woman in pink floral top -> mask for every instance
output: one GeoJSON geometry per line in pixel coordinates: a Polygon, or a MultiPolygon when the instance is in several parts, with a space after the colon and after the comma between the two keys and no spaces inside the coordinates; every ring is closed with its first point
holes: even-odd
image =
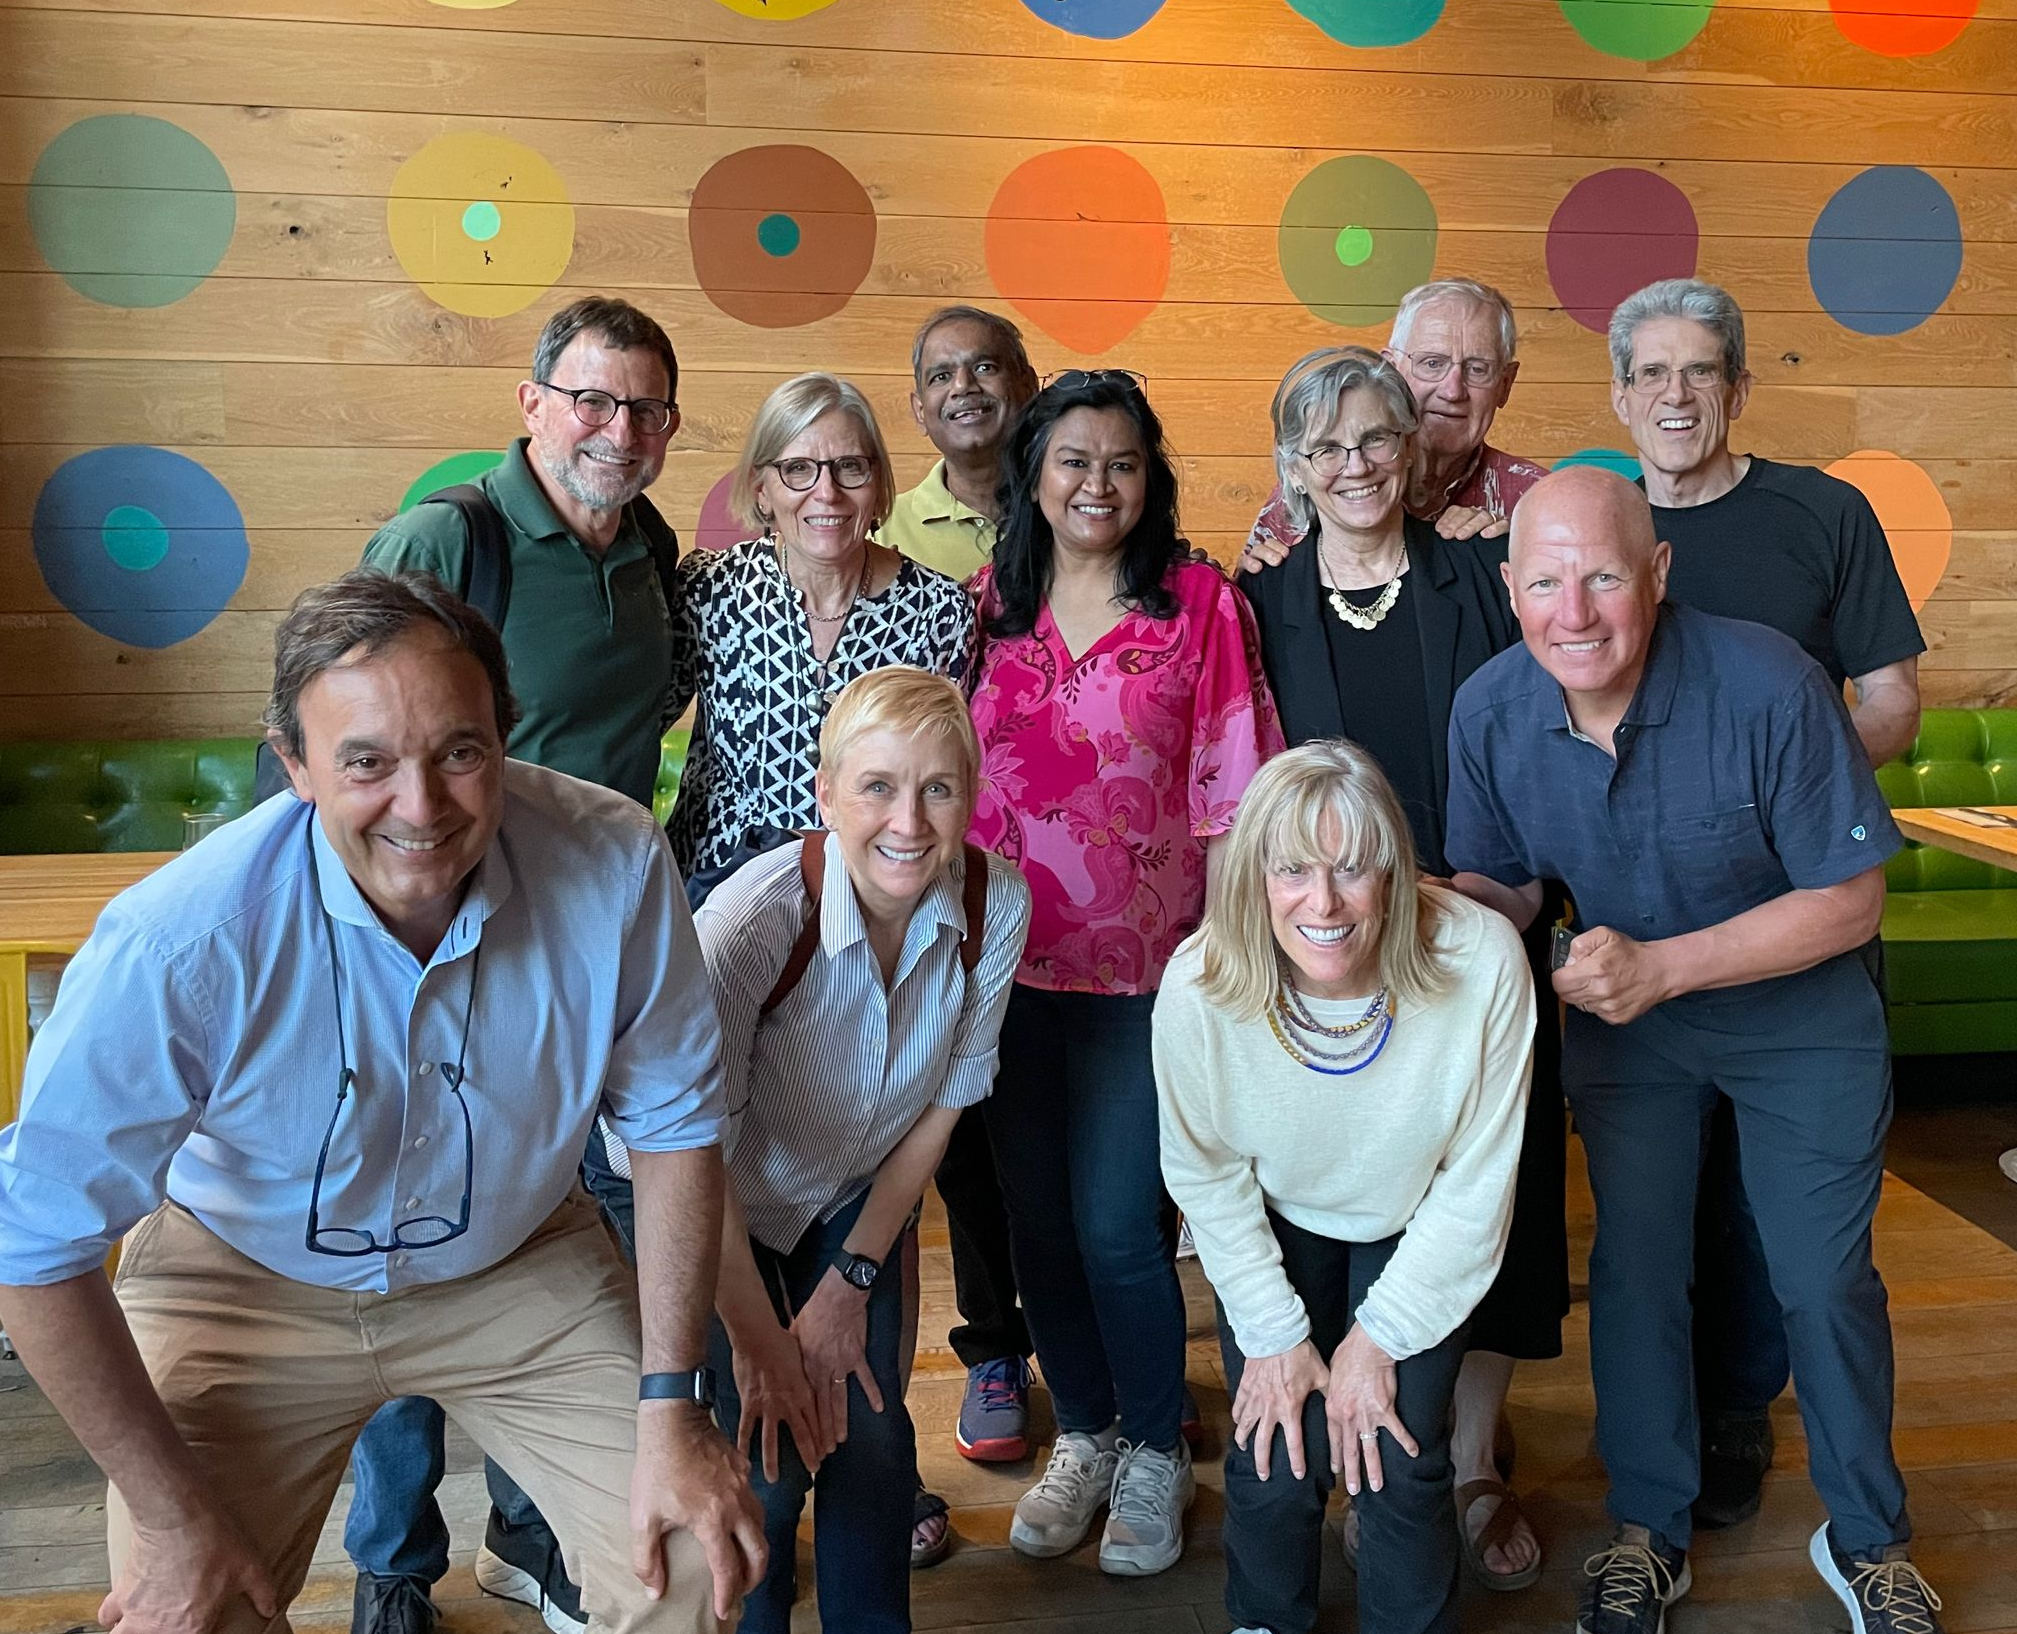
{"type": "Polygon", "coordinates": [[[999,1076],[985,1111],[1009,1214],[1018,1283],[1060,1428],[1048,1470],[1018,1504],[1010,1541],[1026,1555],[1057,1555],[1076,1546],[1111,1500],[1099,1564],[1117,1575],[1157,1573],[1177,1560],[1193,1477],[1179,1431],[1186,1324],[1160,1174],[1149,1017],[1167,959],[1202,918],[1212,842],[1228,831],[1245,784],[1283,744],[1245,600],[1212,564],[1191,562],[1176,529],[1176,477],[1139,380],[1121,371],[1068,371],[1029,404],[1004,453],[1005,515],[991,565],[973,581],[986,640],[972,703],[984,764],[971,838],[1020,866],[1034,895],[1033,923],[1002,1033],[999,1076]]]}

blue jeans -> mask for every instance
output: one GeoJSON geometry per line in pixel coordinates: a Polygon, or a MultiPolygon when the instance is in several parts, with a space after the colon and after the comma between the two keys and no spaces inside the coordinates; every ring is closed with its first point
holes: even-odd
{"type": "MultiPolygon", "coordinates": [[[[808,1472],[787,1429],[779,1429],[779,1480],[767,1482],[758,1460],[750,1481],[764,1512],[770,1563],[764,1581],[743,1602],[741,1634],[788,1634],[797,1589],[796,1531],[808,1492],[814,1503],[814,1554],[820,1622],[824,1634],[910,1634],[909,1567],[916,1461],[914,1427],[903,1398],[899,1369],[904,1318],[899,1238],[868,1298],[865,1352],[886,1406],[880,1415],[870,1408],[858,1382],[849,1382],[847,1439],[822,1462],[816,1474],[808,1472]]],[[[780,1254],[751,1239],[752,1252],[781,1320],[811,1297],[866,1202],[866,1191],[828,1222],[811,1226],[789,1253],[780,1254]]],[[[717,1319],[710,1335],[710,1361],[717,1381],[717,1422],[729,1438],[737,1439],[742,1413],[728,1337],[717,1319]]]]}
{"type": "Polygon", "coordinates": [[[1003,1024],[997,1085],[984,1105],[1009,1219],[1016,1279],[1060,1430],[1099,1433],[1119,1418],[1125,1438],[1165,1452],[1178,1446],[1187,1316],[1174,1264],[1175,1224],[1160,1177],[1157,1097],[1149,1049],[1154,994],[1113,996],[1052,992],[1016,984],[1003,1024]]]}
{"type": "MultiPolygon", "coordinates": [[[[344,1533],[344,1547],[358,1571],[381,1577],[404,1576],[432,1585],[447,1573],[449,1534],[434,1495],[444,1474],[445,1414],[430,1398],[410,1396],[389,1401],[371,1417],[353,1449],[351,1467],[355,1490],[344,1533]]],[[[599,1134],[593,1134],[585,1151],[582,1178],[617,1238],[626,1263],[635,1264],[632,1185],[608,1168],[599,1134]]],[[[484,1458],[485,1483],[494,1508],[509,1526],[548,1528],[533,1501],[500,1466],[484,1458]]]]}

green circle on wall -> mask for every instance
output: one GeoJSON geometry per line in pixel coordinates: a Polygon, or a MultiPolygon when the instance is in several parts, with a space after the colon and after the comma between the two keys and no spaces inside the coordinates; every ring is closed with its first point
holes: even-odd
{"type": "Polygon", "coordinates": [[[453,455],[428,468],[408,489],[400,502],[399,510],[403,512],[433,494],[446,488],[469,482],[500,465],[504,457],[502,453],[494,451],[472,451],[453,455]]]}
{"type": "Polygon", "coordinates": [[[1690,43],[1704,29],[1716,0],[1557,0],[1560,10],[1582,38],[1594,48],[1615,56],[1649,62],[1670,56],[1690,43]]]}
{"type": "Polygon", "coordinates": [[[31,175],[27,206],[32,231],[42,257],[79,295],[125,309],[163,307],[188,295],[213,271],[230,245],[235,228],[236,200],[225,167],[202,141],[175,124],[148,116],[117,114],[85,118],[64,129],[43,149],[31,175]]]}
{"type": "Polygon", "coordinates": [[[1283,208],[1278,233],[1278,254],[1283,274],[1292,291],[1317,317],[1349,328],[1386,323],[1406,292],[1432,276],[1439,224],[1434,204],[1419,183],[1397,165],[1368,155],[1349,155],[1324,162],[1299,181],[1283,208]]]}
{"type": "Polygon", "coordinates": [[[1435,25],[1444,10],[1444,0],[1287,0],[1293,10],[1345,45],[1362,48],[1381,48],[1406,44],[1420,37],[1435,25]]]}

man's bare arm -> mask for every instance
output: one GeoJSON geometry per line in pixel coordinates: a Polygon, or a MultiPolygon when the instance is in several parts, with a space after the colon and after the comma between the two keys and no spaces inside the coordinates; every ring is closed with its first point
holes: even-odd
{"type": "Polygon", "coordinates": [[[1729,987],[1802,971],[1866,943],[1881,924],[1885,890],[1881,865],[1832,887],[1794,890],[1712,926],[1656,943],[1669,970],[1672,994],[1729,987]]]}
{"type": "Polygon", "coordinates": [[[1508,887],[1484,875],[1468,872],[1458,872],[1450,880],[1451,887],[1463,895],[1502,914],[1522,933],[1531,925],[1540,908],[1542,893],[1539,881],[1531,881],[1518,888],[1508,887]]]}
{"type": "Polygon", "coordinates": [[[667,1153],[632,1151],[644,1371],[690,1371],[705,1359],[709,1321],[714,1305],[721,1241],[724,1175],[719,1147],[667,1153]]]}
{"type": "Polygon", "coordinates": [[[1903,754],[1915,740],[1920,728],[1921,705],[1917,669],[1919,659],[1915,656],[1852,678],[1856,701],[1850,709],[1852,723],[1873,767],[1881,765],[1903,754]]]}

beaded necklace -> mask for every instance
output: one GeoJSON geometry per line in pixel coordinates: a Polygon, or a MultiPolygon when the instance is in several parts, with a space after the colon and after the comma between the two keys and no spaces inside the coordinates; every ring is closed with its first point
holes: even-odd
{"type": "Polygon", "coordinates": [[[1281,982],[1268,1012],[1269,1025],[1278,1044],[1291,1059],[1307,1069],[1329,1076],[1351,1076],[1370,1066],[1383,1051],[1395,1023],[1383,987],[1358,1020],[1333,1029],[1316,1022],[1288,982],[1281,982]],[[1335,1041],[1377,1026],[1376,1032],[1341,1051],[1327,1050],[1312,1037],[1298,1042],[1293,1033],[1316,1034],[1335,1041]]]}

